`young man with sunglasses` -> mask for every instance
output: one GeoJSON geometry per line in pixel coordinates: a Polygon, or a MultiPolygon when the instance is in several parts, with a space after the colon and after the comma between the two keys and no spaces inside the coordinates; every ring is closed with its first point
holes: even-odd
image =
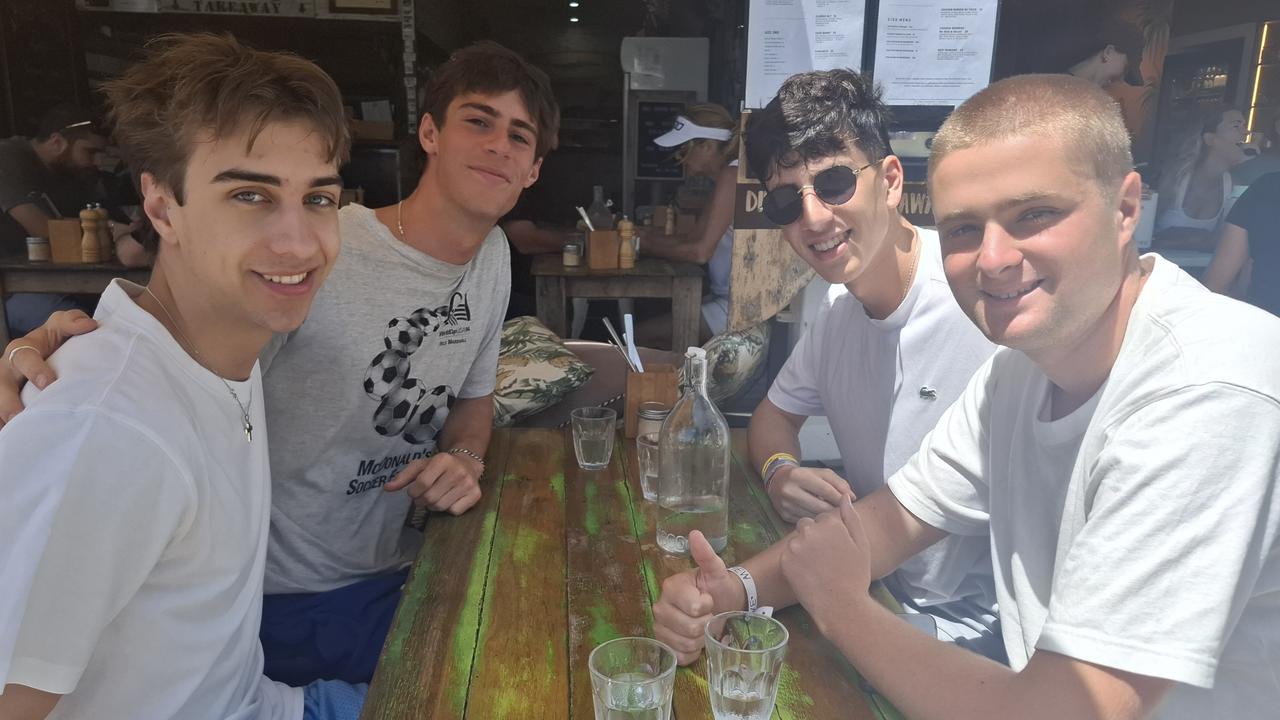
{"type": "MultiPolygon", "coordinates": [[[[1141,177],[1133,171],[1129,138],[1119,106],[1101,88],[1069,75],[1029,75],[999,81],[967,100],[945,121],[933,144],[929,176],[948,283],[968,316],[1000,349],[983,365],[908,462],[877,492],[812,519],[802,519],[790,536],[746,562],[763,605],[802,604],[817,626],[859,673],[906,716],[923,720],[1034,718],[1038,720],[1274,719],[1280,697],[1280,366],[1280,319],[1210,291],[1159,255],[1138,256],[1134,236],[1141,212],[1141,177]],[[954,534],[990,538],[1008,667],[930,638],[897,620],[867,592],[871,581],[922,549],[954,534]]],[[[710,612],[743,607],[744,587],[695,532],[691,544],[701,568],[667,584],[653,615],[689,661],[700,645],[698,626],[710,612]]]]}
{"type": "MultiPolygon", "coordinates": [[[[804,334],[751,420],[749,453],[765,479],[768,495],[779,513],[790,523],[835,508],[845,495],[866,496],[876,490],[918,449],[919,442],[995,348],[965,317],[946,284],[936,232],[913,226],[896,210],[902,194],[903,167],[888,145],[885,107],[870,79],[849,69],[803,73],[788,79],[764,111],[754,114],[745,141],[750,170],[765,186],[764,210],[792,247],[831,287],[812,327],[804,334]],[[830,470],[800,466],[799,431],[809,416],[827,415],[843,460],[844,478],[830,470]]],[[[989,556],[984,538],[953,538],[908,561],[885,583],[918,624],[979,652],[1000,655],[989,556]]]]}

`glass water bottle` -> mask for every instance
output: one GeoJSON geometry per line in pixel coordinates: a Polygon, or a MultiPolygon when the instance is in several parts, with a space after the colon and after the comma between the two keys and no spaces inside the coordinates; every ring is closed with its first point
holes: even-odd
{"type": "Polygon", "coordinates": [[[613,217],[604,196],[604,186],[595,185],[593,189],[593,200],[586,212],[595,230],[600,231],[613,229],[614,225],[613,217]]]}
{"type": "Polygon", "coordinates": [[[659,441],[660,471],[658,486],[657,542],[662,549],[673,554],[688,555],[688,534],[695,529],[701,531],[718,553],[727,543],[727,500],[730,459],[730,438],[727,422],[706,393],[707,361],[705,349],[690,347],[685,355],[685,376],[689,387],[662,424],[659,441]]]}

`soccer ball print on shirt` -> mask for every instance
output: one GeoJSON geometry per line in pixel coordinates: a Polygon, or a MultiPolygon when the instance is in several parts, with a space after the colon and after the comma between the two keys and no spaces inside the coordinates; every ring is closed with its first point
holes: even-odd
{"type": "Polygon", "coordinates": [[[470,320],[469,307],[462,293],[455,293],[448,305],[433,309],[419,308],[406,317],[397,317],[388,322],[384,340],[385,349],[375,355],[365,376],[363,386],[366,393],[379,403],[373,415],[374,430],[384,436],[402,436],[409,444],[434,446],[456,398],[454,390],[446,384],[428,388],[418,379],[411,376],[411,358],[442,325],[449,325],[470,320]]]}

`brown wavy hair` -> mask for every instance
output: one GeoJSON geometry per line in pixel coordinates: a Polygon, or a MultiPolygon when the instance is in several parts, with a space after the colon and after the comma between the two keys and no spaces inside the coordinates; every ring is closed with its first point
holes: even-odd
{"type": "Polygon", "coordinates": [[[229,34],[164,34],[147,43],[146,57],[103,86],[109,105],[108,119],[123,156],[138,183],[143,173],[152,173],[160,184],[171,190],[179,204],[184,203],[184,176],[196,137],[203,132],[221,138],[246,130],[249,149],[266,125],[281,121],[301,121],[311,124],[325,142],[329,160],[341,164],[349,157],[350,137],[340,92],[334,81],[314,63],[291,53],[258,51],[245,46],[229,34]]]}

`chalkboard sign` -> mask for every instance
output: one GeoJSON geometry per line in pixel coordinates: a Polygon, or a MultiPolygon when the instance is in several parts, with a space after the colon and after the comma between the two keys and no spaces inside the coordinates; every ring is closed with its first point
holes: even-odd
{"type": "Polygon", "coordinates": [[[637,140],[637,154],[636,177],[640,179],[678,179],[683,177],[683,168],[671,158],[676,148],[663,148],[656,145],[653,140],[672,128],[677,115],[684,111],[684,104],[676,102],[650,102],[642,101],[637,104],[638,120],[636,124],[637,140]]]}

